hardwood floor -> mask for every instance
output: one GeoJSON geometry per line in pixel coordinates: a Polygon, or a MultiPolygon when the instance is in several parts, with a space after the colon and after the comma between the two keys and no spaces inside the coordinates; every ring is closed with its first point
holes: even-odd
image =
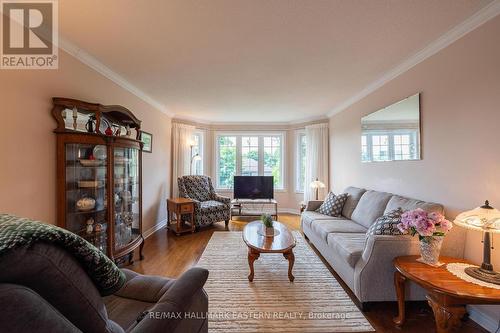
{"type": "MultiPolygon", "coordinates": [[[[213,233],[217,231],[225,231],[224,223],[222,222],[193,234],[187,234],[176,236],[165,229],[161,229],[146,239],[144,249],[145,259],[141,261],[137,260],[131,265],[125,267],[143,274],[156,275],[171,277],[177,277],[197,263],[213,233]]],[[[418,333],[425,332],[430,333],[435,332],[435,324],[432,311],[426,302],[407,302],[406,323],[402,328],[398,328],[393,324],[392,319],[397,313],[397,302],[380,302],[369,304],[368,311],[363,312],[377,332],[399,332],[418,333]]],[[[300,219],[298,215],[283,214],[279,216],[279,221],[285,224],[292,230],[300,230],[300,219]]],[[[487,331],[471,320],[465,319],[460,333],[487,333],[487,331]]],[[[241,231],[246,224],[245,220],[232,220],[229,225],[229,231],[241,231]]],[[[352,292],[347,288],[329,265],[323,259],[312,245],[313,249],[320,257],[332,273],[341,283],[351,297],[353,298],[352,292]]]]}

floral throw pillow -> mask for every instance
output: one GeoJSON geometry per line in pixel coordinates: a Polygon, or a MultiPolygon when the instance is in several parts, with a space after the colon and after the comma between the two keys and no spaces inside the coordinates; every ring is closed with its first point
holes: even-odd
{"type": "Polygon", "coordinates": [[[329,192],[322,205],[315,211],[322,214],[336,217],[341,215],[343,207],[347,199],[348,195],[347,192],[336,196],[333,192],[329,192]]]}
{"type": "Polygon", "coordinates": [[[401,217],[404,211],[400,208],[397,208],[376,219],[374,223],[370,226],[365,236],[376,235],[402,235],[397,226],[401,221],[401,217]]]}

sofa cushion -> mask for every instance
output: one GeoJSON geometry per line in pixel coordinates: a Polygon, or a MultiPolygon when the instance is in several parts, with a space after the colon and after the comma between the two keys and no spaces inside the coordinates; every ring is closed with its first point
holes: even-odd
{"type": "Polygon", "coordinates": [[[80,263],[71,255],[61,247],[46,243],[41,242],[30,245],[13,249],[0,256],[0,267],[5,268],[0,270],[0,283],[15,283],[30,289],[44,299],[76,327],[83,332],[112,332],[108,320],[108,316],[100,294],[80,263]]]}
{"type": "Polygon", "coordinates": [[[315,211],[321,214],[333,216],[332,214],[336,196],[333,192],[329,192],[319,208],[315,211]]]}
{"type": "Polygon", "coordinates": [[[402,234],[396,226],[401,222],[401,218],[403,211],[399,206],[396,210],[391,211],[376,219],[376,221],[371,225],[366,234],[366,237],[373,235],[400,235],[402,234]]]}
{"type": "Polygon", "coordinates": [[[327,238],[327,242],[329,246],[333,249],[336,255],[341,258],[346,262],[352,267],[354,267],[360,258],[363,252],[365,245],[365,234],[361,233],[330,233],[327,238]]]}
{"type": "Polygon", "coordinates": [[[102,298],[106,307],[109,318],[115,322],[124,329],[128,332],[137,324],[137,320],[139,316],[145,311],[149,310],[155,306],[155,303],[151,303],[138,300],[121,297],[114,295],[108,296],[102,298]]]}
{"type": "Polygon", "coordinates": [[[302,223],[307,225],[310,226],[313,221],[318,220],[330,220],[335,219],[331,216],[325,215],[314,211],[304,211],[301,215],[301,219],[302,223]]]}
{"type": "Polygon", "coordinates": [[[225,209],[227,205],[221,202],[213,200],[210,200],[206,201],[200,202],[200,209],[205,212],[206,211],[214,211],[221,210],[225,209]]]}
{"type": "Polygon", "coordinates": [[[340,218],[332,218],[329,220],[317,220],[313,221],[311,225],[311,229],[317,234],[326,242],[329,233],[366,233],[367,228],[356,223],[351,220],[340,218]]]}
{"type": "Polygon", "coordinates": [[[212,195],[211,189],[211,182],[209,177],[205,176],[183,176],[178,178],[178,182],[179,190],[181,196],[186,196],[192,199],[199,201],[209,201],[212,195]]]}
{"type": "Polygon", "coordinates": [[[367,190],[361,197],[357,205],[352,214],[351,219],[356,222],[368,228],[378,217],[382,216],[384,212],[388,202],[392,196],[390,193],[367,190]]]}
{"type": "Polygon", "coordinates": [[[384,214],[389,212],[397,208],[402,207],[403,211],[412,210],[420,208],[428,212],[437,212],[444,215],[444,208],[441,204],[426,202],[420,200],[409,198],[404,197],[397,195],[393,195],[387,204],[384,214]]]}
{"type": "Polygon", "coordinates": [[[351,219],[352,214],[359,201],[361,197],[366,191],[365,189],[353,187],[349,187],[344,190],[344,193],[347,193],[348,195],[342,211],[342,216],[347,217],[345,218],[351,219]]]}
{"type": "Polygon", "coordinates": [[[316,211],[319,213],[336,217],[341,215],[344,204],[349,194],[345,193],[336,196],[333,192],[329,192],[326,198],[322,204],[316,211]]]}

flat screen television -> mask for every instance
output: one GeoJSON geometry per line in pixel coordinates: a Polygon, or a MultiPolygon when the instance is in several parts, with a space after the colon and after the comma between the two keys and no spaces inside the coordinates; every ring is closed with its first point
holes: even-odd
{"type": "Polygon", "coordinates": [[[234,176],[234,199],[274,199],[274,181],[273,176],[234,176]]]}

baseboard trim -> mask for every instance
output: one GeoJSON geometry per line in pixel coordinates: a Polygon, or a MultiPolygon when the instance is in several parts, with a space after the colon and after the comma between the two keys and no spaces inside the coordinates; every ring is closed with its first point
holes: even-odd
{"type": "Polygon", "coordinates": [[[284,208],[279,208],[278,211],[278,213],[287,213],[289,214],[300,215],[300,211],[298,209],[284,208]]]}
{"type": "Polygon", "coordinates": [[[499,323],[497,318],[496,320],[495,318],[489,316],[479,309],[473,306],[467,306],[469,317],[471,319],[478,324],[490,332],[495,332],[498,328],[499,323]]]}
{"type": "Polygon", "coordinates": [[[143,233],[144,240],[150,236],[167,225],[167,221],[168,220],[164,219],[149,229],[144,232],[143,233]]]}

